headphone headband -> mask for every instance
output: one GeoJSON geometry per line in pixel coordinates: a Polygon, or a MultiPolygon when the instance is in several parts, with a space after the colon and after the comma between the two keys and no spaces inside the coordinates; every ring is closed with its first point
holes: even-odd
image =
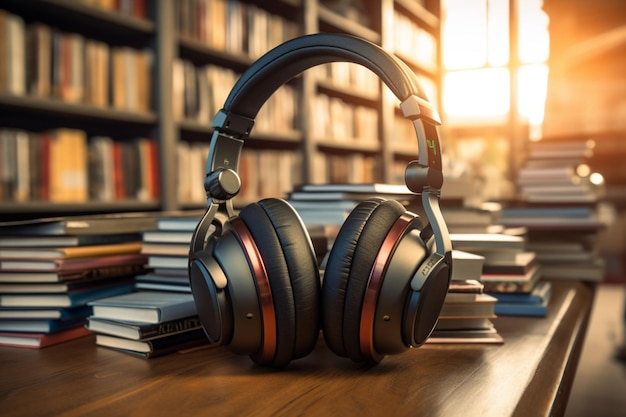
{"type": "MultiPolygon", "coordinates": [[[[223,107],[214,118],[212,125],[214,129],[210,145],[206,169],[205,188],[210,199],[228,202],[239,191],[240,181],[237,172],[240,155],[244,140],[248,137],[254,124],[254,119],[262,106],[278,88],[300,73],[315,66],[332,62],[350,62],[362,65],[374,72],[390,89],[401,102],[400,107],[405,118],[412,121],[418,141],[418,160],[409,164],[405,173],[406,186],[413,192],[421,194],[429,222],[435,229],[435,235],[447,234],[447,230],[441,230],[443,220],[438,208],[428,207],[434,202],[430,195],[438,196],[443,182],[441,152],[436,126],[440,124],[439,115],[427,99],[415,75],[406,64],[374,43],[350,35],[340,34],[318,33],[299,37],[286,42],[272,49],[248,67],[232,88],[223,107]]],[[[450,245],[439,241],[436,245],[440,253],[447,253],[450,245]]]]}

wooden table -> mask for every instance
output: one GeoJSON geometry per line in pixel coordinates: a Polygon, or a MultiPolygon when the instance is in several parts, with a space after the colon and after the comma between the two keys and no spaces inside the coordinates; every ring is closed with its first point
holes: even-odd
{"type": "Polygon", "coordinates": [[[245,356],[237,356],[223,348],[208,348],[146,360],[97,346],[92,336],[39,350],[0,347],[0,412],[2,416],[66,416],[89,415],[122,416],[190,416],[194,415],[233,416],[422,416],[538,416],[563,414],[582,346],[594,294],[593,285],[575,282],[556,282],[547,318],[502,317],[493,321],[506,342],[502,345],[429,345],[387,358],[377,366],[367,366],[334,356],[321,341],[312,355],[292,363],[286,370],[278,371],[257,367],[245,356]]]}

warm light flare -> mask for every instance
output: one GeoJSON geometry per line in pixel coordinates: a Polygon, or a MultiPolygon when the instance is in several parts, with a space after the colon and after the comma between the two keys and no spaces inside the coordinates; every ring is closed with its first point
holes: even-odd
{"type": "Polygon", "coordinates": [[[528,0],[518,3],[518,57],[520,64],[513,75],[517,77],[517,88],[511,92],[509,58],[509,0],[444,0],[443,59],[446,71],[443,81],[443,107],[447,123],[472,125],[506,123],[511,106],[510,97],[514,93],[519,117],[529,123],[531,135],[540,134],[540,127],[543,121],[547,90],[548,70],[546,63],[549,53],[548,17],[542,9],[542,0],[528,0]]]}

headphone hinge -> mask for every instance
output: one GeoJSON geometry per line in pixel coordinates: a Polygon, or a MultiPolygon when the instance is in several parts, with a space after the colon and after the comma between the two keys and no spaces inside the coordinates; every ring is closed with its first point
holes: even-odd
{"type": "Polygon", "coordinates": [[[230,112],[226,112],[224,109],[220,109],[216,115],[212,123],[212,127],[222,133],[238,138],[243,138],[248,137],[254,125],[254,119],[253,119],[230,112]]]}

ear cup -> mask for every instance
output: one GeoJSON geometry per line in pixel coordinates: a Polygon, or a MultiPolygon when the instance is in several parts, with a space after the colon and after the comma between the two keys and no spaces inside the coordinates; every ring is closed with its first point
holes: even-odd
{"type": "MultiPolygon", "coordinates": [[[[319,272],[312,244],[305,227],[296,211],[285,200],[275,199],[265,199],[242,208],[239,218],[244,222],[253,238],[263,260],[270,285],[274,305],[276,325],[276,349],[271,365],[279,367],[288,364],[291,360],[305,356],[312,351],[319,335],[320,285],[319,272]]],[[[258,363],[262,360],[253,354],[252,359],[258,363]]]]}
{"type": "Polygon", "coordinates": [[[405,211],[404,207],[395,200],[372,199],[361,203],[352,211],[340,229],[328,259],[322,291],[322,323],[325,340],[330,349],[338,355],[350,358],[355,361],[362,361],[366,359],[361,352],[359,338],[362,306],[368,280],[379,250],[387,234],[394,223],[405,211]]]}

